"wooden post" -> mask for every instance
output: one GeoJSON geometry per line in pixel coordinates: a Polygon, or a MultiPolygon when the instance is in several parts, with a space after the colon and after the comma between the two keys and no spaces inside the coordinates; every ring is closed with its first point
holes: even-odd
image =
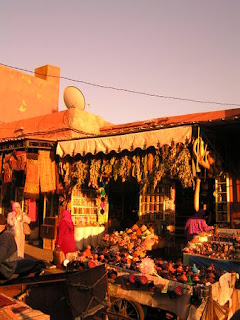
{"type": "Polygon", "coordinates": [[[43,222],[46,216],[46,209],[47,197],[46,193],[44,193],[44,197],[43,210],[43,222]]]}

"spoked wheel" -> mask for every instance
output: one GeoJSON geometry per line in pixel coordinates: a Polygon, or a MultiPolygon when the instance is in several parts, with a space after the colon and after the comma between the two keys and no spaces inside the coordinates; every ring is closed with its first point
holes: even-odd
{"type": "Polygon", "coordinates": [[[121,299],[114,299],[109,309],[111,316],[109,313],[109,319],[127,319],[144,320],[144,313],[142,308],[140,304],[132,301],[131,300],[121,299]],[[119,318],[116,316],[120,316],[119,318]]]}

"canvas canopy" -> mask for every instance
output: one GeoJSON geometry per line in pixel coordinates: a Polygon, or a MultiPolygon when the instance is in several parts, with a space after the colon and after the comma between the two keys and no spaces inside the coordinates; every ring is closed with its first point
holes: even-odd
{"type": "Polygon", "coordinates": [[[171,144],[172,140],[176,143],[185,143],[186,139],[190,142],[192,135],[192,126],[182,126],[180,127],[169,128],[133,133],[129,133],[120,135],[109,136],[90,138],[84,138],[75,140],[71,140],[58,142],[57,147],[56,153],[61,157],[68,155],[75,156],[79,154],[83,156],[89,153],[92,154],[96,154],[100,152],[107,154],[114,150],[117,154],[124,150],[133,151],[138,148],[142,149],[146,149],[150,147],[158,148],[163,145],[167,144],[171,144]]]}

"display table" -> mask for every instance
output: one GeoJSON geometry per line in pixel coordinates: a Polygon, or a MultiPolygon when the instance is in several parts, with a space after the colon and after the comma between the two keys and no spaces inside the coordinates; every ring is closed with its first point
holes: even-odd
{"type": "Polygon", "coordinates": [[[81,250],[84,248],[86,248],[87,245],[90,245],[94,247],[100,243],[105,230],[105,227],[103,226],[94,226],[76,227],[75,225],[74,236],[76,243],[76,249],[81,250]]]}
{"type": "Polygon", "coordinates": [[[212,264],[214,265],[215,269],[222,269],[226,271],[232,271],[232,270],[240,274],[240,261],[234,260],[226,260],[210,258],[202,255],[199,255],[191,253],[183,253],[183,264],[189,265],[193,265],[194,263],[198,266],[202,266],[209,267],[211,263],[212,264]]]}
{"type": "Polygon", "coordinates": [[[190,302],[193,290],[193,287],[186,284],[181,283],[162,278],[163,277],[157,276],[147,275],[148,280],[153,282],[155,286],[155,290],[152,294],[148,288],[148,284],[144,285],[139,283],[130,284],[126,285],[125,279],[133,272],[137,276],[137,272],[125,269],[118,268],[115,266],[111,266],[110,269],[114,268],[117,272],[117,277],[114,281],[108,280],[108,292],[110,296],[115,299],[125,299],[139,303],[139,304],[167,311],[178,315],[178,319],[183,320],[187,319],[191,303],[190,302]],[[167,291],[174,291],[177,286],[181,288],[182,294],[180,295],[176,294],[171,298],[167,291]],[[164,287],[168,289],[163,294],[162,289],[164,287]]]}

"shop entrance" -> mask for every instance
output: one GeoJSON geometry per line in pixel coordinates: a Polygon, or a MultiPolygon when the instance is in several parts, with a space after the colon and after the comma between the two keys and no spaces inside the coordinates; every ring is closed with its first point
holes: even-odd
{"type": "Polygon", "coordinates": [[[109,186],[109,227],[110,231],[112,230],[116,230],[120,231],[130,227],[138,220],[139,198],[139,194],[140,186],[133,178],[123,183],[121,180],[114,181],[110,181],[109,186]]]}

